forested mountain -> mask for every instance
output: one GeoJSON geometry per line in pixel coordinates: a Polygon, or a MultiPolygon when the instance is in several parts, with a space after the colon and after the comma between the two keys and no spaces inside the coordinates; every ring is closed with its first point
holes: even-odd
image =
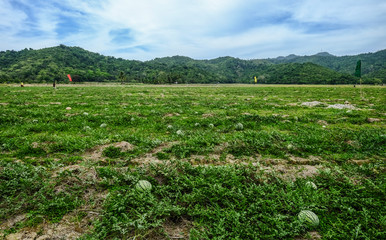
{"type": "Polygon", "coordinates": [[[74,82],[113,81],[118,81],[134,83],[150,83],[154,84],[175,83],[253,83],[253,77],[257,75],[259,83],[308,84],[329,84],[356,83],[360,80],[353,76],[357,60],[362,59],[363,75],[363,81],[369,83],[375,83],[386,82],[386,50],[373,53],[351,56],[337,57],[324,52],[311,56],[299,56],[293,55],[271,59],[244,60],[231,57],[222,57],[210,60],[195,60],[188,57],[179,56],[160,58],[144,62],[104,56],[96,53],[90,52],[78,47],[69,47],[62,45],[38,50],[28,49],[17,51],[0,51],[0,82],[51,82],[55,80],[61,82],[68,82],[66,75],[71,74],[74,82]]]}
{"type": "Polygon", "coordinates": [[[347,56],[337,57],[326,52],[322,52],[315,55],[309,56],[302,56],[290,55],[286,57],[280,57],[273,59],[266,59],[269,61],[276,64],[291,63],[304,63],[309,62],[314,63],[318,65],[326,67],[339,72],[351,74],[353,73],[353,69],[356,64],[357,60],[362,60],[362,74],[369,78],[379,78],[385,81],[386,75],[386,50],[384,50],[373,53],[360,54],[355,56],[347,56]]]}

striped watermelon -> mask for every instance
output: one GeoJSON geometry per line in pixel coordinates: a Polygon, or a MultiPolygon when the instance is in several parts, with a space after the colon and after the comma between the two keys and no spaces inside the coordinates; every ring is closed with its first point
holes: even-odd
{"type": "Polygon", "coordinates": [[[242,123],[238,123],[235,125],[235,129],[239,131],[242,130],[243,130],[243,124],[242,123]]]}
{"type": "Polygon", "coordinates": [[[150,191],[152,188],[152,186],[150,182],[146,180],[140,180],[135,186],[136,190],[141,192],[150,191]]]}
{"type": "Polygon", "coordinates": [[[302,210],[298,215],[298,219],[303,222],[305,222],[313,226],[318,226],[319,224],[319,219],[317,215],[313,212],[308,210],[302,210]]]}
{"type": "Polygon", "coordinates": [[[317,188],[316,184],[310,181],[308,181],[308,183],[307,181],[305,185],[309,188],[311,188],[317,190],[317,188]]]}

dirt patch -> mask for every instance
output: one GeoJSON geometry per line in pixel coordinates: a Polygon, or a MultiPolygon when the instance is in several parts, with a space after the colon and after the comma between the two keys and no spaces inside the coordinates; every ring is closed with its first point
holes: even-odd
{"type": "Polygon", "coordinates": [[[7,240],[33,240],[37,239],[37,234],[36,232],[22,231],[22,232],[11,234],[5,237],[4,239],[7,240]]]}
{"type": "Polygon", "coordinates": [[[369,118],[366,120],[370,123],[376,122],[380,122],[382,120],[378,118],[369,118]]]}
{"type": "Polygon", "coordinates": [[[272,163],[272,161],[276,161],[275,162],[274,164],[278,164],[280,163],[285,164],[286,161],[277,159],[278,160],[270,159],[269,160],[265,159],[263,160],[260,155],[252,156],[245,156],[241,158],[237,158],[231,154],[228,154],[224,155],[213,153],[215,154],[201,155],[193,155],[189,158],[185,159],[182,159],[182,161],[186,161],[191,163],[194,166],[212,166],[231,165],[238,164],[243,165],[247,165],[251,164],[254,166],[267,165],[272,163]]]}
{"type": "Polygon", "coordinates": [[[322,104],[324,103],[317,101],[313,101],[311,102],[305,102],[301,103],[301,107],[302,106],[314,107],[322,104]]]}
{"type": "Polygon", "coordinates": [[[50,102],[51,105],[61,105],[63,103],[59,102],[50,102]]]}
{"type": "Polygon", "coordinates": [[[32,142],[31,144],[32,148],[36,149],[37,148],[39,147],[39,143],[35,142],[32,142]]]}
{"type": "Polygon", "coordinates": [[[45,142],[40,143],[36,142],[32,142],[31,144],[32,148],[36,149],[37,148],[41,148],[45,151],[47,152],[52,144],[56,144],[56,142],[53,142],[47,141],[45,142]]]}
{"type": "Polygon", "coordinates": [[[266,166],[276,165],[285,164],[287,163],[287,161],[283,159],[273,159],[267,158],[269,159],[262,159],[257,162],[261,163],[266,166]]]}
{"type": "Polygon", "coordinates": [[[171,221],[168,221],[163,224],[163,226],[166,236],[167,234],[168,239],[189,239],[189,232],[193,225],[190,221],[183,219],[182,220],[176,223],[171,221]]]}
{"type": "Polygon", "coordinates": [[[322,238],[320,234],[318,232],[314,231],[310,232],[308,232],[305,236],[297,238],[294,239],[296,240],[318,240],[322,238]]]}
{"type": "Polygon", "coordinates": [[[293,165],[316,165],[321,163],[322,161],[319,157],[313,156],[309,156],[308,158],[304,158],[291,156],[287,162],[293,165]]]}
{"type": "Polygon", "coordinates": [[[180,116],[180,114],[178,113],[168,113],[163,116],[165,117],[171,117],[176,116],[180,116]]]}
{"type": "Polygon", "coordinates": [[[17,223],[22,221],[26,219],[27,215],[28,214],[22,214],[11,218],[4,222],[0,225],[0,230],[5,230],[5,229],[14,227],[17,223]]]}
{"type": "MultiPolygon", "coordinates": [[[[89,230],[91,226],[93,221],[95,221],[98,216],[99,218],[99,212],[94,211],[90,211],[83,214],[79,214],[80,210],[71,213],[63,217],[63,219],[58,223],[45,223],[41,224],[36,227],[32,228],[24,228],[15,233],[9,235],[3,238],[9,240],[48,240],[71,239],[77,239],[84,234],[89,230]]],[[[25,217],[22,219],[23,221],[25,217]]]]}
{"type": "Polygon", "coordinates": [[[202,117],[205,118],[214,117],[214,114],[212,113],[205,113],[207,114],[202,114],[202,117]]]}
{"type": "Polygon", "coordinates": [[[350,104],[333,104],[335,105],[331,105],[327,106],[327,108],[340,109],[349,109],[354,110],[358,109],[354,106],[350,104]]]}
{"type": "Polygon", "coordinates": [[[328,124],[328,122],[324,120],[319,120],[318,119],[317,124],[324,126],[327,126],[328,124]]]}
{"type": "Polygon", "coordinates": [[[132,159],[131,162],[137,164],[141,165],[145,164],[154,163],[159,164],[165,162],[161,160],[160,160],[155,156],[151,153],[150,153],[145,154],[145,155],[138,158],[132,159]]]}
{"type": "Polygon", "coordinates": [[[0,103],[1,106],[5,106],[10,104],[9,103],[0,103]]]}
{"type": "Polygon", "coordinates": [[[123,142],[118,142],[113,144],[114,147],[120,148],[122,152],[126,152],[134,149],[134,146],[131,144],[125,141],[121,141],[123,142]]]}
{"type": "Polygon", "coordinates": [[[105,144],[107,145],[103,145],[97,146],[89,150],[87,150],[83,156],[84,158],[94,160],[98,160],[102,159],[102,156],[103,150],[109,146],[111,145],[109,144],[105,144]]]}
{"type": "Polygon", "coordinates": [[[97,177],[97,174],[94,168],[82,166],[80,165],[71,165],[69,166],[63,167],[53,172],[52,178],[56,178],[57,177],[62,173],[66,171],[70,172],[71,173],[75,176],[81,180],[87,181],[91,180],[92,181],[96,181],[97,177]]]}
{"type": "Polygon", "coordinates": [[[279,164],[277,165],[270,166],[264,167],[260,167],[260,171],[261,170],[268,173],[277,173],[279,177],[285,180],[293,181],[297,178],[304,178],[311,177],[315,176],[319,174],[319,170],[317,170],[323,167],[320,165],[315,166],[311,165],[293,165],[283,164],[279,164]]]}
{"type": "Polygon", "coordinates": [[[289,103],[285,105],[289,106],[297,106],[299,104],[295,103],[289,103]]]}
{"type": "Polygon", "coordinates": [[[359,165],[367,164],[371,162],[370,160],[351,160],[352,163],[359,165]]]}
{"type": "Polygon", "coordinates": [[[230,163],[231,158],[229,156],[228,160],[227,158],[223,159],[223,161],[220,160],[220,155],[218,154],[210,154],[206,156],[202,155],[193,155],[186,159],[183,159],[183,161],[185,161],[189,162],[193,165],[195,166],[216,165],[224,165],[230,163]]]}
{"type": "Polygon", "coordinates": [[[72,213],[63,217],[63,219],[58,223],[45,223],[38,226],[32,229],[30,228],[21,229],[18,233],[11,234],[4,238],[7,240],[48,240],[73,239],[77,239],[83,235],[90,228],[92,221],[99,215],[91,214],[93,216],[85,215],[81,220],[75,215],[78,213],[72,213]]]}

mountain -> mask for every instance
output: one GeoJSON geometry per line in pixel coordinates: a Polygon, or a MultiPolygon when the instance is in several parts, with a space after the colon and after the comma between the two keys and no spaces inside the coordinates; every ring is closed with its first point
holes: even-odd
{"type": "Polygon", "coordinates": [[[386,76],[385,72],[386,66],[386,50],[382,50],[374,53],[369,53],[356,55],[352,56],[344,56],[338,57],[330,54],[326,52],[324,52],[309,56],[299,56],[291,55],[286,57],[271,59],[266,59],[270,62],[275,64],[292,63],[304,63],[308,62],[323,66],[328,68],[342,73],[353,74],[358,60],[362,60],[362,73],[364,78],[378,78],[386,82],[386,76]]]}
{"type": "Polygon", "coordinates": [[[363,80],[368,83],[386,82],[385,62],[386,56],[386,50],[372,53],[349,56],[337,57],[325,52],[309,56],[298,56],[293,54],[286,57],[280,57],[272,59],[261,59],[245,60],[228,56],[209,60],[195,60],[191,58],[182,56],[165,57],[143,62],[105,56],[76,47],[69,47],[61,44],[60,46],[37,50],[27,49],[16,51],[9,50],[0,52],[0,82],[17,82],[22,81],[31,83],[59,81],[68,82],[66,75],[71,74],[74,82],[113,81],[120,81],[157,84],[166,83],[252,83],[254,75],[258,77],[260,83],[305,84],[332,84],[357,83],[358,79],[353,74],[358,58],[362,60],[362,66],[363,80]]]}
{"type": "Polygon", "coordinates": [[[327,52],[321,52],[316,54],[315,55],[315,56],[326,57],[331,57],[329,56],[333,57],[335,56],[327,52]]]}

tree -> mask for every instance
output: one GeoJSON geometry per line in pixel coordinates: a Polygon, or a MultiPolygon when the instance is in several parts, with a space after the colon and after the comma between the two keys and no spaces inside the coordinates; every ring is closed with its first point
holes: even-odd
{"type": "Polygon", "coordinates": [[[121,84],[125,83],[123,82],[126,81],[126,76],[122,70],[119,75],[119,80],[120,78],[121,84]]]}

